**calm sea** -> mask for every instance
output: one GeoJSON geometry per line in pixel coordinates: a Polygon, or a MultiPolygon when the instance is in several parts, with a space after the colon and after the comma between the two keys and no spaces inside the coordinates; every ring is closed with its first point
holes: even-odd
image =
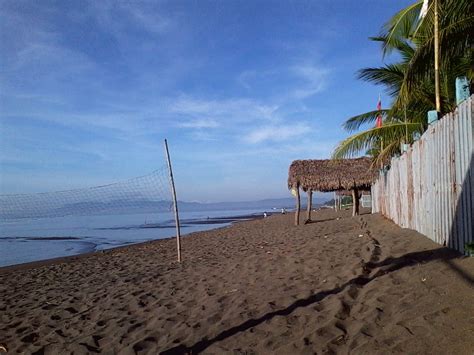
{"type": "MultiPolygon", "coordinates": [[[[48,218],[10,220],[6,222],[0,222],[0,266],[5,266],[96,251],[125,245],[175,236],[174,216],[170,211],[160,213],[151,213],[87,216],[75,216],[48,218]]],[[[259,215],[263,215],[263,210],[233,210],[221,211],[185,212],[180,213],[181,226],[182,234],[213,229],[225,226],[229,224],[228,220],[222,220],[217,217],[229,217],[259,215]]]]}

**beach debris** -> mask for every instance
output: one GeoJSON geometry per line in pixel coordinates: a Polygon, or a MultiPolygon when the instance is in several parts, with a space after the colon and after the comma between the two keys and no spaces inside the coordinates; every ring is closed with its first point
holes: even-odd
{"type": "Polygon", "coordinates": [[[321,282],[326,283],[328,281],[325,279],[321,282]]]}
{"type": "Polygon", "coordinates": [[[362,238],[364,235],[363,234],[359,234],[359,238],[362,238]]]}
{"type": "Polygon", "coordinates": [[[337,338],[332,341],[332,343],[339,345],[345,342],[345,336],[344,334],[337,337],[337,338]]]}
{"type": "Polygon", "coordinates": [[[8,352],[8,350],[6,346],[7,345],[1,344],[0,345],[0,352],[8,352]]]}
{"type": "Polygon", "coordinates": [[[327,239],[329,237],[326,235],[324,235],[324,238],[327,239]]]}
{"type": "Polygon", "coordinates": [[[271,254],[271,252],[269,251],[265,252],[268,254],[271,254]]]}
{"type": "Polygon", "coordinates": [[[428,279],[426,277],[422,277],[421,280],[423,282],[424,282],[428,279]]]}
{"type": "Polygon", "coordinates": [[[233,289],[229,291],[226,292],[229,293],[233,293],[238,291],[238,289],[233,289]]]}

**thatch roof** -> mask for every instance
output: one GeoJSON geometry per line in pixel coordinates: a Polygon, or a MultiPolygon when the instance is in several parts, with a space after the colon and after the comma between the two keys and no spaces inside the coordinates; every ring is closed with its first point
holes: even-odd
{"type": "MultiPolygon", "coordinates": [[[[352,191],[350,190],[338,190],[334,193],[336,193],[336,196],[352,196],[352,191]]],[[[359,195],[361,195],[365,193],[370,192],[370,188],[364,188],[358,187],[359,195]]]]}
{"type": "Polygon", "coordinates": [[[376,174],[376,170],[372,168],[372,159],[363,157],[365,158],[329,160],[297,160],[293,161],[289,168],[288,185],[290,189],[297,186],[301,187],[305,191],[311,190],[314,191],[320,191],[324,192],[342,190],[351,190],[355,188],[369,190],[376,174]]]}

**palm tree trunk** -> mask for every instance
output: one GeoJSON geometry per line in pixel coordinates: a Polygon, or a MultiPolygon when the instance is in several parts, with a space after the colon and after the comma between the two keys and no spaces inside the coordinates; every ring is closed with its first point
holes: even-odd
{"type": "Polygon", "coordinates": [[[439,71],[439,26],[438,21],[439,23],[438,6],[438,0],[434,0],[434,44],[435,78],[435,85],[436,107],[436,111],[441,112],[440,94],[439,71]]]}

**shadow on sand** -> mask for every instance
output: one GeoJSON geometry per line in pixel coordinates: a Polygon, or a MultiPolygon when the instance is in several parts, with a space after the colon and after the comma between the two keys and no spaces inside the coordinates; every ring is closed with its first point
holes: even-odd
{"type": "Polygon", "coordinates": [[[181,344],[177,346],[161,352],[162,355],[183,354],[196,354],[203,351],[215,343],[226,339],[272,319],[277,316],[288,316],[297,309],[303,307],[307,307],[323,300],[328,296],[337,294],[343,291],[347,288],[354,287],[359,288],[379,277],[406,267],[422,263],[426,263],[437,260],[444,261],[468,283],[474,286],[474,275],[469,274],[452,263],[452,260],[461,257],[460,253],[444,247],[425,251],[410,253],[395,258],[390,257],[378,262],[378,256],[380,253],[377,240],[373,239],[376,247],[371,257],[370,261],[365,264],[364,273],[352,279],[340,286],[332,289],[319,292],[312,295],[307,298],[297,300],[286,308],[267,313],[258,318],[250,319],[240,324],[223,331],[212,338],[205,337],[196,343],[190,346],[181,344]],[[383,268],[370,277],[368,276],[378,268],[383,268]]]}

